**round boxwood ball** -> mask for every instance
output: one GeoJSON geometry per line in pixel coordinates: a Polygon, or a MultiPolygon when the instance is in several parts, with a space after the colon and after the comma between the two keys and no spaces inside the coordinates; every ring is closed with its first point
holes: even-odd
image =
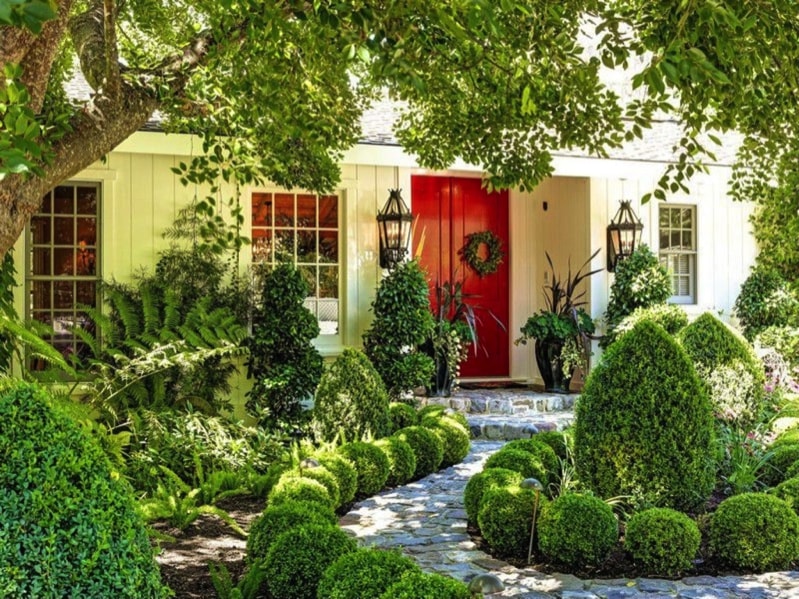
{"type": "Polygon", "coordinates": [[[67,416],[50,408],[47,393],[35,386],[18,383],[0,383],[0,579],[0,596],[53,598],[68,597],[144,597],[154,599],[170,596],[169,590],[162,584],[144,522],[136,511],[133,490],[114,468],[99,445],[67,416]]]}
{"type": "Polygon", "coordinates": [[[495,488],[517,487],[523,480],[522,475],[515,471],[503,468],[488,468],[476,474],[471,477],[466,486],[464,492],[464,503],[468,521],[473,524],[477,524],[479,511],[482,504],[482,499],[486,491],[495,488]]]}
{"type": "Polygon", "coordinates": [[[535,440],[547,444],[554,452],[559,459],[566,460],[568,456],[567,443],[567,439],[563,432],[559,431],[544,431],[536,434],[533,438],[535,440]]]}
{"type": "Polygon", "coordinates": [[[298,501],[314,501],[320,503],[333,509],[335,505],[331,499],[329,494],[324,485],[317,481],[306,477],[293,477],[283,478],[282,476],[269,493],[267,500],[267,506],[276,506],[284,503],[298,501]]]}
{"type": "Polygon", "coordinates": [[[392,433],[409,426],[414,426],[419,424],[419,416],[417,410],[412,406],[408,404],[397,402],[392,402],[389,406],[389,413],[391,424],[391,429],[392,433]]]}
{"type": "Polygon", "coordinates": [[[398,551],[391,551],[368,548],[364,548],[341,556],[327,568],[318,586],[317,595],[318,599],[364,599],[372,597],[379,597],[398,580],[409,573],[417,573],[421,570],[412,559],[403,555],[398,551]]]}
{"type": "Polygon", "coordinates": [[[471,445],[468,430],[450,418],[428,419],[423,420],[423,426],[432,430],[438,434],[442,440],[443,444],[443,457],[440,467],[445,468],[462,462],[470,450],[471,445]]]}
{"type": "Polygon", "coordinates": [[[340,506],[340,489],[336,477],[328,470],[324,466],[320,466],[311,468],[297,468],[286,471],[281,477],[278,482],[285,479],[302,477],[314,480],[323,485],[327,491],[331,502],[334,507],[340,506]]]}
{"type": "Polygon", "coordinates": [[[599,564],[608,554],[618,539],[618,524],[610,506],[595,496],[566,493],[544,507],[538,525],[538,544],[542,553],[547,559],[577,567],[599,564]]]}
{"type": "Polygon", "coordinates": [[[331,508],[317,502],[301,501],[296,501],[275,506],[270,506],[251,524],[247,541],[247,561],[250,562],[265,558],[272,543],[279,535],[293,528],[307,524],[326,525],[334,526],[337,522],[335,514],[331,508]]]}
{"type": "Polygon", "coordinates": [[[774,487],[787,478],[791,467],[799,458],[799,444],[792,443],[790,444],[781,444],[771,448],[771,457],[764,465],[760,473],[760,481],[768,487],[774,487]]]}
{"type": "MultiPolygon", "coordinates": [[[[535,492],[530,489],[524,489],[520,487],[496,487],[487,490],[483,495],[481,506],[478,513],[478,523],[482,536],[496,554],[503,557],[523,557],[527,555],[532,521],[532,515],[535,499],[535,492]]],[[[539,502],[544,498],[540,495],[539,502]]]]}
{"type": "Polygon", "coordinates": [[[799,558],[799,517],[785,501],[773,495],[758,493],[743,493],[724,500],[713,514],[710,525],[710,549],[721,561],[735,568],[749,569],[757,571],[767,571],[787,568],[793,560],[799,558]]]}
{"type": "Polygon", "coordinates": [[[332,452],[325,452],[315,456],[319,463],[327,469],[335,476],[339,486],[341,504],[348,504],[353,500],[357,491],[357,471],[353,462],[338,453],[332,452]]]}
{"type": "Polygon", "coordinates": [[[409,444],[413,450],[416,458],[416,469],[412,479],[418,479],[437,471],[443,459],[444,447],[441,438],[430,429],[420,426],[414,426],[402,429],[393,435],[409,444]]]}
{"type": "Polygon", "coordinates": [[[439,574],[411,573],[406,575],[391,586],[379,599],[468,599],[472,598],[467,586],[461,582],[439,574]]]}
{"type": "Polygon", "coordinates": [[[518,472],[525,478],[535,478],[539,480],[546,489],[549,482],[549,474],[542,460],[538,457],[527,451],[512,448],[506,449],[504,448],[491,456],[486,462],[485,468],[504,468],[518,472]]]}
{"type": "Polygon", "coordinates": [[[633,557],[636,562],[641,564],[649,573],[661,576],[675,576],[691,568],[701,541],[701,534],[696,522],[681,512],[668,508],[652,508],[634,514],[627,524],[625,536],[624,547],[633,557]]]}
{"type": "Polygon", "coordinates": [[[441,406],[428,406],[429,407],[422,410],[420,418],[420,424],[424,425],[428,425],[440,420],[454,421],[468,431],[469,429],[469,424],[466,416],[462,413],[449,408],[444,408],[441,406]],[[424,410],[433,407],[435,407],[435,410],[424,413],[424,410]]]}
{"type": "Polygon", "coordinates": [[[784,481],[771,491],[774,495],[782,499],[787,502],[798,515],[799,513],[799,477],[793,477],[784,481]]]}
{"type": "Polygon", "coordinates": [[[374,444],[383,450],[389,460],[390,466],[389,476],[386,482],[387,486],[394,487],[403,484],[411,479],[416,469],[416,458],[412,448],[408,443],[396,437],[391,437],[377,440],[374,444]]]}
{"type": "Polygon", "coordinates": [[[560,462],[555,452],[549,445],[535,437],[528,439],[519,439],[511,441],[504,446],[502,450],[517,449],[525,451],[539,458],[546,469],[550,479],[560,471],[560,462]]]}
{"type": "Polygon", "coordinates": [[[383,489],[389,476],[390,466],[389,461],[384,452],[375,444],[366,442],[352,442],[338,447],[339,453],[354,463],[358,474],[357,494],[364,497],[373,495],[383,489]]]}
{"type": "Polygon", "coordinates": [[[420,422],[423,418],[431,416],[438,417],[443,415],[447,409],[445,406],[437,404],[431,404],[418,409],[418,415],[420,422]]]}
{"type": "Polygon", "coordinates": [[[317,587],[326,569],[344,554],[354,552],[357,547],[355,540],[351,538],[341,529],[332,525],[306,525],[293,528],[279,535],[270,546],[263,565],[271,599],[315,599],[317,595],[317,587]]]}

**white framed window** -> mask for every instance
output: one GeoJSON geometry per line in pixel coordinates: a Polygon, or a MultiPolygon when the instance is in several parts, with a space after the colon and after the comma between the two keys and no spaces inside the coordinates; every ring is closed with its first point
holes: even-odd
{"type": "MultiPolygon", "coordinates": [[[[92,329],[93,324],[84,311],[84,307],[96,308],[99,304],[100,272],[100,184],[82,182],[61,184],[43,196],[39,210],[32,216],[27,234],[26,291],[26,317],[52,326],[53,334],[49,341],[65,358],[80,357],[88,350],[74,332],[76,327],[92,329]]],[[[32,371],[42,369],[44,364],[31,364],[32,371]]]]}
{"type": "Polygon", "coordinates": [[[341,316],[340,290],[341,286],[340,214],[341,202],[338,195],[320,195],[280,191],[282,192],[253,192],[251,197],[252,223],[252,262],[264,264],[293,263],[298,269],[308,285],[309,292],[304,305],[318,318],[321,335],[339,335],[341,316]]]}
{"type": "Polygon", "coordinates": [[[659,255],[660,261],[669,271],[672,283],[672,296],[670,300],[673,303],[696,304],[696,279],[697,247],[696,206],[688,205],[660,205],[659,210],[659,255]]]}

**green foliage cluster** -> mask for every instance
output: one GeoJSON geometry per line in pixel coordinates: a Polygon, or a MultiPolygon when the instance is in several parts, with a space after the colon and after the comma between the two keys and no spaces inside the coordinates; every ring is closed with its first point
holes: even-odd
{"type": "Polygon", "coordinates": [[[254,520],[250,527],[246,545],[247,551],[246,556],[249,563],[265,558],[272,543],[283,533],[303,525],[335,526],[337,522],[335,514],[330,507],[314,501],[304,501],[298,500],[275,506],[269,505],[260,516],[254,520]]]}
{"type": "Polygon", "coordinates": [[[357,491],[358,479],[358,473],[352,461],[337,453],[333,452],[323,452],[315,456],[319,463],[334,474],[338,483],[340,494],[340,500],[342,505],[346,505],[353,500],[357,491]]]}
{"type": "Polygon", "coordinates": [[[327,568],[318,586],[317,597],[327,599],[363,599],[369,597],[379,598],[392,585],[408,574],[422,572],[413,560],[397,551],[390,551],[368,548],[361,548],[356,551],[342,555],[327,568]]]}
{"type": "Polygon", "coordinates": [[[511,470],[520,473],[523,478],[537,478],[545,488],[549,481],[549,477],[547,469],[542,459],[532,453],[523,449],[518,449],[510,448],[508,449],[504,448],[489,457],[485,464],[485,468],[501,468],[511,470]]]}
{"type": "Polygon", "coordinates": [[[701,506],[710,494],[715,484],[714,423],[710,401],[684,349],[658,325],[644,321],[608,348],[601,363],[592,370],[576,408],[576,421],[574,431],[575,461],[580,480],[601,497],[629,495],[654,507],[672,507],[689,511],[701,506]]]}
{"type": "Polygon", "coordinates": [[[739,322],[745,337],[751,341],[763,330],[772,326],[797,326],[799,317],[799,299],[789,286],[788,280],[776,270],[762,264],[757,264],[752,270],[742,286],[733,308],[734,312],[739,322]]]}
{"type": "Polygon", "coordinates": [[[264,561],[268,590],[272,599],[316,599],[318,586],[326,569],[342,556],[357,549],[357,543],[343,531],[334,525],[319,525],[309,524],[293,528],[282,533],[272,542],[264,561]]]}
{"type": "Polygon", "coordinates": [[[785,480],[777,485],[773,490],[773,494],[783,500],[799,515],[799,478],[793,477],[785,480]]]}
{"type": "Polygon", "coordinates": [[[526,557],[532,522],[532,514],[536,492],[513,485],[510,486],[491,486],[485,489],[480,501],[477,522],[482,536],[497,555],[504,557],[526,557]]]}
{"type": "Polygon", "coordinates": [[[423,271],[418,262],[414,260],[400,265],[381,281],[372,305],[374,316],[373,323],[363,336],[364,350],[381,376],[392,399],[397,399],[410,390],[427,384],[433,373],[434,361],[420,349],[433,333],[434,323],[430,307],[428,285],[423,271]]]}
{"type": "Polygon", "coordinates": [[[437,434],[441,439],[443,444],[443,454],[442,461],[439,467],[444,468],[460,463],[468,453],[471,446],[469,429],[464,427],[457,421],[444,415],[437,418],[428,416],[422,419],[422,426],[431,430],[437,434]]]}
{"type": "Polygon", "coordinates": [[[618,524],[610,506],[595,496],[566,493],[544,506],[538,525],[538,543],[541,551],[548,559],[573,566],[598,565],[607,555],[618,539],[618,524]]]}
{"type": "Polygon", "coordinates": [[[510,488],[518,486],[523,480],[522,475],[515,471],[504,468],[486,468],[470,478],[464,490],[464,503],[468,521],[473,524],[477,524],[479,512],[482,505],[482,501],[487,491],[497,488],[510,488]]]}
{"type": "Polygon", "coordinates": [[[136,512],[131,488],[112,467],[100,448],[65,416],[51,409],[45,392],[34,386],[18,384],[4,389],[0,397],[0,464],[0,564],[0,594],[5,596],[55,598],[70,596],[163,598],[168,596],[168,591],[162,584],[144,524],[136,512]]]}
{"type": "Polygon", "coordinates": [[[693,362],[699,375],[704,381],[716,415],[726,420],[740,420],[744,422],[752,422],[759,411],[763,398],[765,383],[764,369],[748,342],[707,311],[681,330],[679,340],[693,362]],[[721,377],[719,370],[731,372],[732,376],[721,377]]]}
{"type": "Polygon", "coordinates": [[[799,327],[793,326],[770,326],[763,329],[755,336],[754,341],[755,346],[761,348],[773,348],[784,361],[788,371],[792,371],[799,366],[799,327]]]}
{"type": "Polygon", "coordinates": [[[405,427],[414,426],[419,424],[419,416],[416,409],[412,406],[408,404],[399,402],[391,402],[389,406],[389,415],[391,423],[391,432],[393,433],[405,427]]]}
{"type": "Polygon", "coordinates": [[[468,430],[469,426],[468,421],[463,413],[454,410],[450,408],[446,408],[442,405],[438,404],[430,404],[418,410],[418,415],[421,425],[431,421],[431,416],[435,422],[435,418],[445,417],[454,420],[464,428],[468,430]]]}
{"type": "Polygon", "coordinates": [[[713,514],[710,525],[709,544],[712,554],[729,566],[760,571],[778,570],[787,568],[791,562],[799,558],[799,517],[787,503],[776,496],[759,493],[745,493],[725,499],[713,514]]]}
{"type": "Polygon", "coordinates": [[[353,462],[358,473],[357,495],[368,497],[378,492],[385,486],[389,476],[390,468],[389,460],[381,448],[370,442],[350,442],[339,447],[338,451],[345,457],[353,462]]]}
{"type": "MultiPolygon", "coordinates": [[[[551,476],[558,471],[560,464],[558,457],[553,449],[545,442],[540,439],[538,435],[528,439],[518,439],[508,442],[503,446],[502,450],[516,449],[524,451],[533,455],[539,459],[547,472],[547,480],[553,477],[551,476]]],[[[562,433],[559,433],[562,438],[562,433]]],[[[542,483],[546,484],[544,480],[542,483]]]]}
{"type": "Polygon", "coordinates": [[[763,484],[768,487],[774,487],[786,479],[791,466],[799,460],[799,443],[783,443],[771,448],[769,460],[763,465],[760,477],[763,484]]]}
{"type": "Polygon", "coordinates": [[[317,481],[325,487],[333,507],[337,508],[341,502],[340,488],[336,477],[325,467],[321,465],[317,467],[303,468],[295,468],[288,470],[282,474],[278,482],[291,478],[305,478],[317,481]]]}
{"type": "Polygon", "coordinates": [[[440,574],[432,574],[416,572],[406,574],[398,581],[389,587],[379,599],[426,599],[430,598],[441,599],[472,599],[472,595],[464,583],[440,574]]]}
{"type": "Polygon", "coordinates": [[[347,347],[324,372],[316,392],[315,405],[313,414],[314,426],[322,439],[331,440],[340,434],[349,439],[360,439],[366,436],[378,438],[390,433],[389,402],[387,392],[380,376],[368,358],[359,350],[347,347]]]}
{"type": "Polygon", "coordinates": [[[651,508],[634,514],[627,523],[624,544],[625,550],[631,554],[636,562],[640,564],[651,574],[662,576],[676,576],[691,568],[701,542],[701,534],[697,524],[685,514],[669,508],[651,508]]]}
{"type": "Polygon", "coordinates": [[[543,431],[536,434],[533,439],[539,442],[547,444],[553,451],[558,459],[565,460],[568,454],[568,441],[566,435],[560,431],[543,431]]]}
{"type": "MultiPolygon", "coordinates": [[[[14,303],[14,295],[13,291],[16,284],[16,269],[14,264],[13,253],[9,250],[2,258],[0,265],[0,317],[9,319],[14,321],[18,319],[14,303]]],[[[0,374],[10,374],[12,362],[15,352],[16,345],[14,336],[0,328],[0,374]]]]}
{"type": "Polygon", "coordinates": [[[670,335],[677,335],[682,329],[688,325],[688,317],[684,309],[678,305],[661,303],[645,307],[639,307],[632,311],[632,313],[624,317],[613,330],[614,339],[617,339],[634,328],[636,324],[644,320],[656,323],[667,331],[670,335]]]}
{"type": "Polygon", "coordinates": [[[247,365],[249,377],[254,379],[253,388],[248,392],[247,411],[263,423],[294,423],[299,420],[302,410],[301,401],[312,398],[323,372],[322,357],[311,342],[319,335],[319,326],[316,317],[302,304],[308,293],[307,285],[298,270],[292,264],[280,264],[262,277],[259,292],[260,297],[253,314],[252,333],[248,343],[250,353],[247,365]]]}
{"type": "Polygon", "coordinates": [[[375,442],[376,446],[383,450],[387,457],[390,465],[389,476],[386,482],[387,486],[392,487],[404,484],[413,478],[416,468],[416,457],[414,452],[409,443],[397,437],[394,436],[382,439],[375,442]]]}
{"type": "Polygon", "coordinates": [[[317,502],[332,509],[336,507],[325,486],[322,483],[310,478],[304,477],[295,477],[281,478],[274,486],[269,493],[268,498],[268,506],[278,506],[287,503],[301,501],[317,502]]]}
{"type": "Polygon", "coordinates": [[[416,469],[413,476],[414,480],[422,478],[436,471],[443,461],[444,448],[442,439],[428,428],[420,426],[402,428],[393,435],[409,444],[414,452],[416,459],[416,469]]]}
{"type": "Polygon", "coordinates": [[[638,308],[647,308],[666,303],[672,294],[671,279],[666,268],[661,265],[658,258],[647,245],[641,245],[628,257],[617,264],[605,316],[607,331],[600,344],[605,349],[616,339],[615,328],[638,308]]]}

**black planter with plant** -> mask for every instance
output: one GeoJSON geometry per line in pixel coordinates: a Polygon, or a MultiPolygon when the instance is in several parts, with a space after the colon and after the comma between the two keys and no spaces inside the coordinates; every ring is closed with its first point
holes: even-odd
{"type": "Polygon", "coordinates": [[[547,392],[568,393],[572,376],[577,366],[586,372],[590,353],[590,340],[595,330],[592,318],[584,309],[585,290],[577,290],[583,280],[602,270],[600,269],[583,272],[600,250],[596,250],[573,276],[570,266],[564,283],[556,273],[551,258],[547,252],[546,256],[550,269],[550,284],[544,287],[545,307],[529,318],[520,330],[522,334],[514,343],[525,344],[531,339],[535,339],[535,352],[536,362],[547,392]]]}

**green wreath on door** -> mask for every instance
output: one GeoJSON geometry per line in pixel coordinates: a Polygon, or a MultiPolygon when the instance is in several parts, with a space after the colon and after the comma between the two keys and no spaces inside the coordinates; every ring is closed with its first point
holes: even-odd
{"type": "Polygon", "coordinates": [[[460,252],[467,265],[481,277],[495,273],[498,269],[504,258],[504,253],[502,249],[502,243],[499,237],[489,230],[473,233],[466,236],[466,242],[460,252]],[[479,252],[482,245],[486,246],[487,253],[485,258],[481,258],[479,252]]]}

